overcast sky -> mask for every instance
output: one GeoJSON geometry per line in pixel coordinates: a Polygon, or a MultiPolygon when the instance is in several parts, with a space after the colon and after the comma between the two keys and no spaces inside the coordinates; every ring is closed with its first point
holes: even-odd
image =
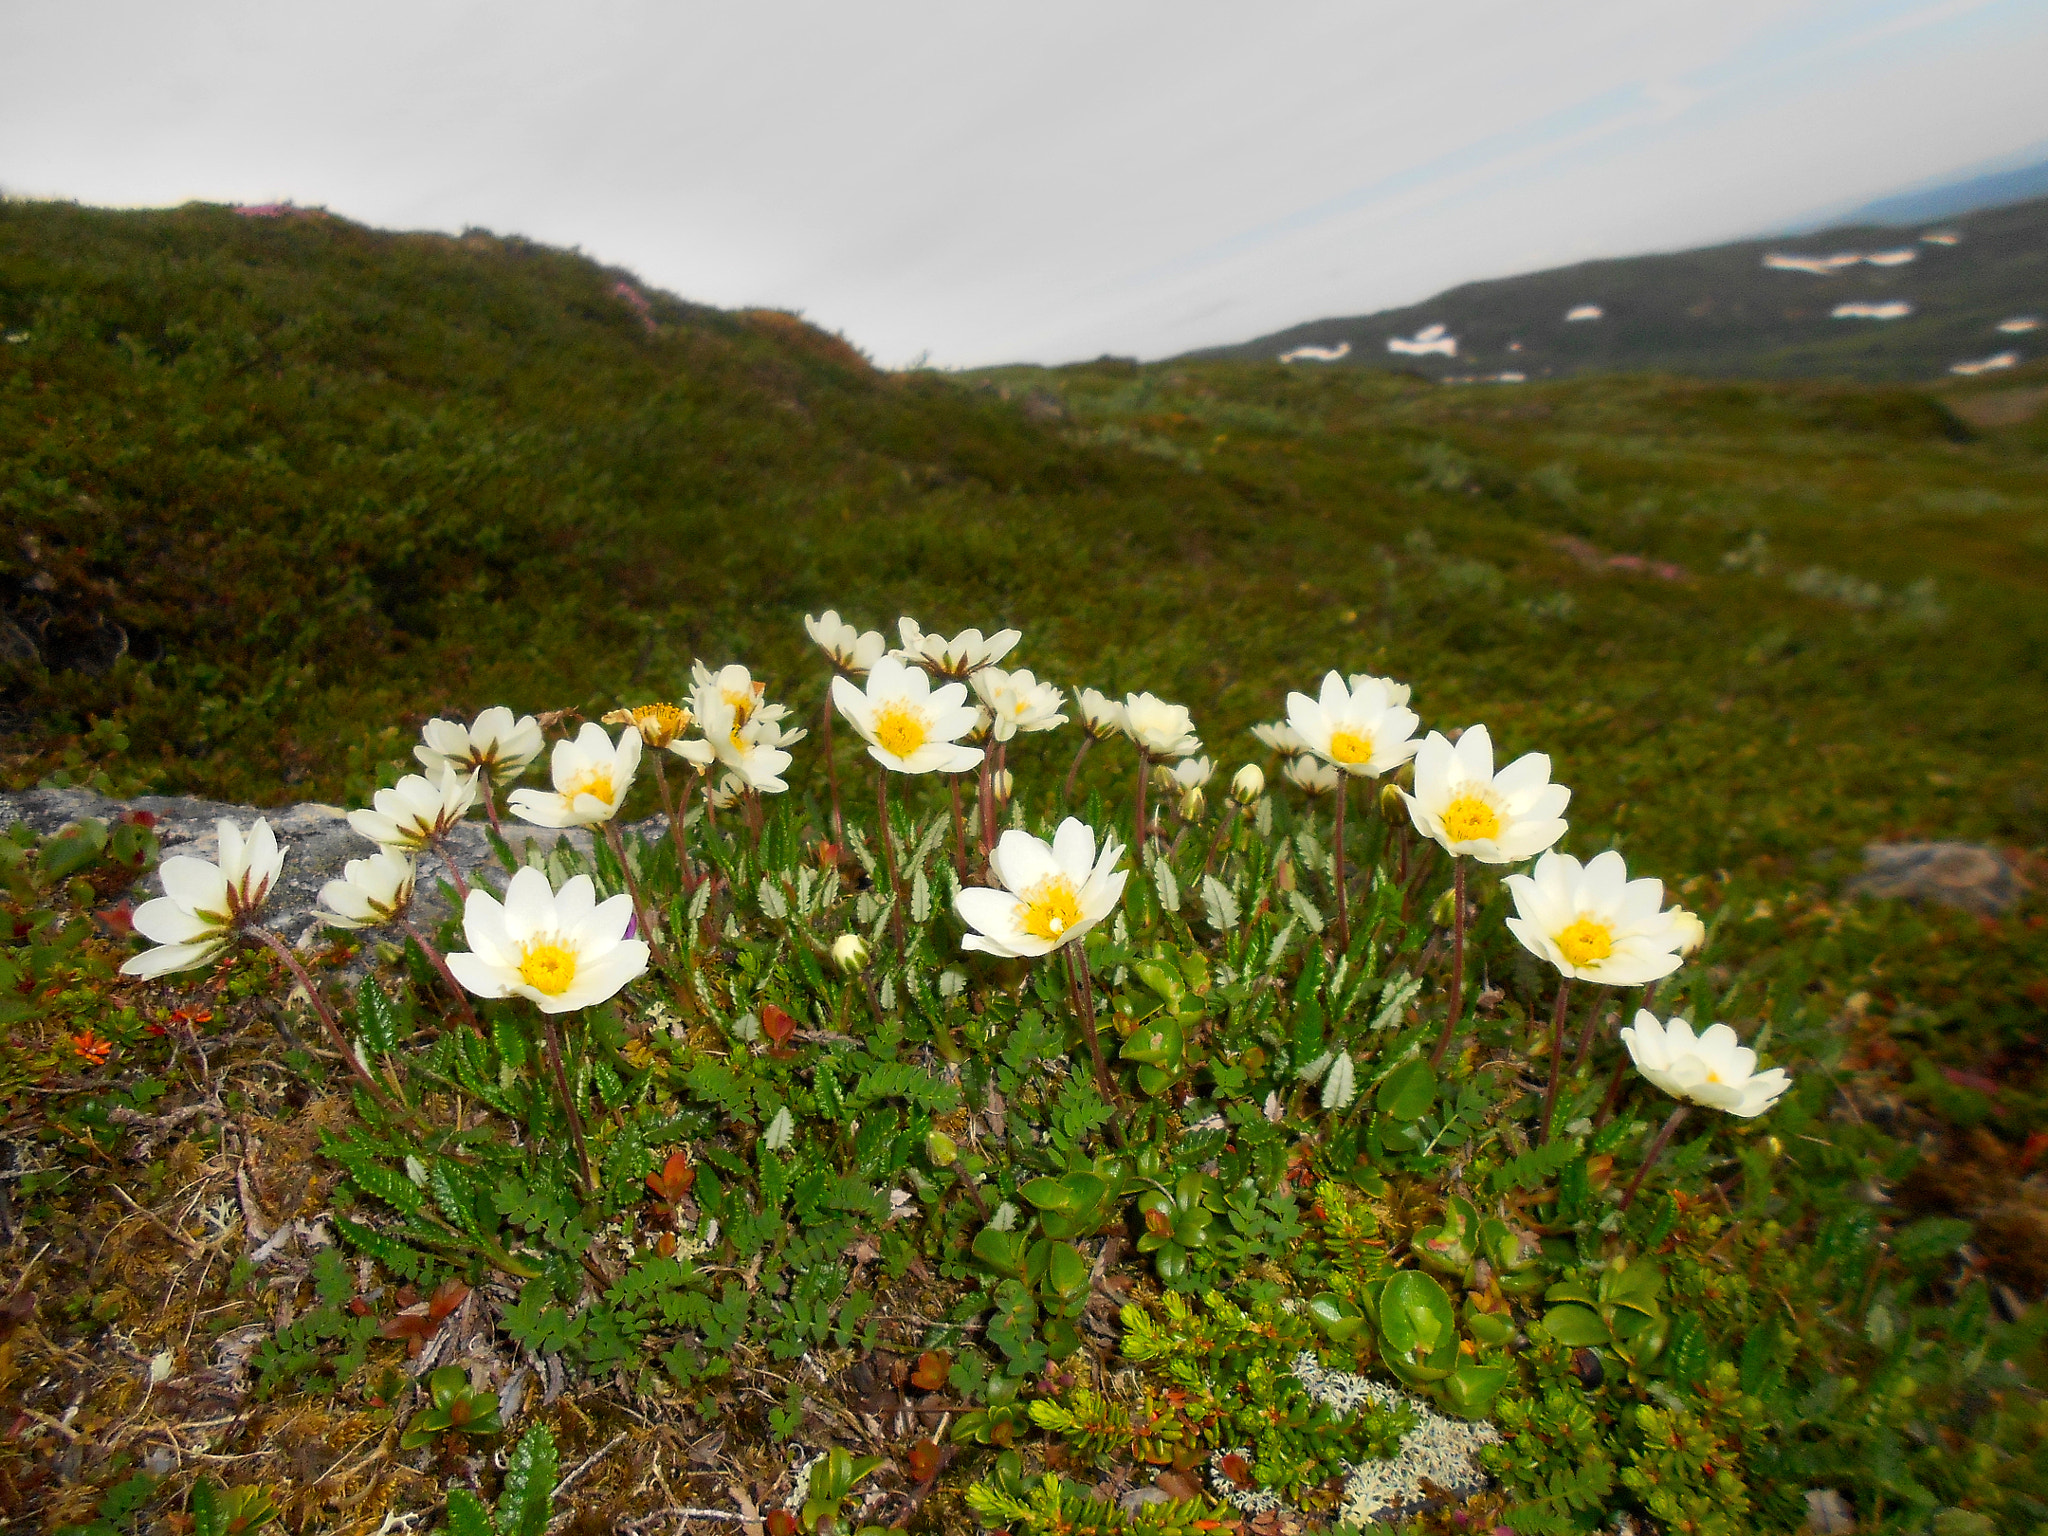
{"type": "Polygon", "coordinates": [[[583,250],[697,302],[796,308],[889,366],[1068,360],[1110,352],[1153,356],[1417,300],[1466,279],[1753,234],[2017,151],[2048,138],[2048,7],[2039,0],[1357,0],[1343,4],[980,3],[523,3],[0,0],[0,191],[102,204],[297,201],[382,227],[457,230],[472,224],[583,250]]]}

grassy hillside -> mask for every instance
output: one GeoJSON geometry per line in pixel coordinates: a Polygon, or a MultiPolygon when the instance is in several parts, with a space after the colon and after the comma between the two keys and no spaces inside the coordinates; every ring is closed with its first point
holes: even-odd
{"type": "MultiPolygon", "coordinates": [[[[920,1530],[1028,1530],[1076,1529],[1101,1455],[1111,1490],[1196,1488],[1187,1446],[1075,1416],[1162,1287],[1232,1286],[1248,1306],[1373,1285],[1380,1316],[1269,1311],[1258,1359],[1288,1367],[1324,1326],[1349,1370],[1399,1355],[1385,1300],[1470,1191],[1546,1238],[1453,1270],[1473,1348],[1507,1351],[1491,1492],[1411,1528],[1593,1531],[1626,1507],[1697,1532],[1790,1531],[1819,1508],[1899,1536],[2047,1529],[2045,923],[2038,898],[1996,918],[1842,896],[1866,839],[1971,838],[2048,868],[2048,367],[1936,389],[1631,376],[1464,390],[1377,371],[1219,362],[891,376],[789,316],[694,309],[575,256],[504,239],[384,235],[319,215],[127,214],[0,204],[0,677],[9,785],[60,775],[270,802],[361,798],[400,771],[423,718],[497,703],[586,713],[681,692],[691,658],[748,661],[776,697],[814,715],[826,672],[798,622],[806,610],[1025,630],[1015,660],[1044,676],[1184,700],[1224,772],[1263,753],[1243,731],[1332,666],[1409,678],[1428,726],[1487,722],[1505,755],[1542,749],[1573,794],[1566,852],[1621,848],[1713,928],[1662,1001],[1732,1023],[1798,1085],[1765,1121],[1701,1116],[1627,1210],[1662,1105],[1589,1027],[1633,989],[1572,1001],[1587,1044],[1565,1074],[1552,979],[1505,935],[1497,874],[1475,876],[1473,940],[1449,959],[1447,877],[1355,803],[1355,944],[1330,950],[1329,806],[1278,787],[1253,817],[1195,808],[1089,947],[1111,993],[1109,1107],[1087,1083],[1081,1018],[1048,967],[961,957],[943,790],[894,789],[907,872],[871,862],[872,766],[839,734],[849,838],[829,852],[815,735],[755,834],[735,815],[685,829],[693,871],[657,843],[591,866],[608,893],[637,867],[686,969],[567,1019],[567,1069],[522,1002],[454,1006],[416,938],[320,1033],[267,953],[138,983],[114,906],[149,853],[145,829],[0,840],[1,1249],[23,1266],[0,1310],[0,1509],[12,1523],[105,1532],[202,1517],[201,1474],[276,1502],[287,1531],[478,1528],[450,1488],[498,1486],[490,1428],[441,1437],[407,1363],[463,1361],[559,1443],[571,1529],[650,1529],[790,1499],[797,1448],[879,1447],[875,1515],[920,1530]],[[1669,1269],[1670,1333],[1570,1333],[1551,1282],[1609,1289],[1669,1269]],[[1022,1246],[1046,1183],[1099,1167],[1115,1187],[1067,1224],[1087,1251],[1022,1246]],[[297,1217],[346,1241],[262,1270],[258,1226],[297,1217]],[[1420,1056],[1470,992],[1469,1041],[1419,1085],[1420,1056]],[[873,947],[861,984],[819,959],[856,927],[873,947]],[[1041,1471],[1068,1473],[1060,1511],[1016,1511],[1041,1471]],[[354,1098],[327,1043],[378,1057],[354,1098]],[[912,922],[893,926],[880,892],[900,877],[912,922]]],[[[1330,1468],[1274,1417],[1256,1477],[1331,1513],[1330,1468]]],[[[1019,813],[1049,828],[1074,731],[1014,743],[1019,813]]],[[[1107,744],[1089,758],[1080,802],[1103,828],[1128,804],[1130,755],[1107,744]]],[[[536,1450],[502,1481],[499,1528],[540,1529],[555,1505],[516,1511],[536,1450]]],[[[861,1475],[844,1461],[807,1486],[828,1513],[861,1475]]],[[[1219,1343],[1213,1385],[1271,1381],[1219,1343]]]]}
{"type": "Polygon", "coordinates": [[[2047,840],[2039,740],[2048,640],[2048,486],[2039,419],[1975,434],[1933,397],[1900,390],[1608,380],[1479,394],[1347,371],[1105,365],[964,379],[876,374],[844,345],[779,316],[721,315],[653,295],[651,333],[595,264],[509,240],[383,235],[330,219],[248,220],[217,208],[131,215],[16,203],[0,212],[0,326],[21,339],[0,347],[0,604],[44,657],[7,673],[7,744],[17,783],[41,775],[100,718],[126,728],[133,771],[156,786],[259,799],[361,796],[377,759],[427,714],[509,698],[588,710],[676,687],[690,657],[746,658],[804,706],[818,698],[799,615],[832,604],[876,623],[908,611],[935,625],[1018,623],[1040,673],[1185,697],[1226,758],[1252,748],[1241,728],[1276,711],[1275,684],[1339,661],[1415,677],[1433,720],[1484,714],[1520,742],[1598,737],[1602,767],[1562,749],[1562,772],[1615,773],[1622,831],[1691,869],[1911,832],[2047,840]],[[1679,581],[1603,563],[1617,551],[1681,566],[1679,581]]]}
{"type": "Polygon", "coordinates": [[[1351,346],[1342,366],[1415,372],[1433,378],[1519,372],[1534,380],[1627,370],[1745,378],[1846,378],[1901,381],[1940,378],[1954,364],[2012,351],[2037,358],[2048,330],[2004,335],[1995,328],[2006,319],[2030,315],[2048,321],[2048,198],[1963,215],[1927,229],[1961,236],[1953,246],[1924,242],[1918,229],[1871,223],[1684,252],[1589,262],[1554,270],[1464,285],[1412,306],[1367,315],[1311,321],[1236,346],[1208,349],[1190,357],[1268,362],[1299,346],[1351,346]],[[1826,274],[1766,269],[1762,259],[1772,253],[1818,256],[1914,251],[1913,260],[1894,266],[1851,265],[1826,274]],[[1442,324],[1459,343],[1456,357],[1390,354],[1387,341],[1442,324]],[[1838,304],[1911,303],[1904,319],[1833,318],[1838,304]],[[1586,304],[1602,309],[1602,319],[1568,322],[1565,315],[1586,304]]]}

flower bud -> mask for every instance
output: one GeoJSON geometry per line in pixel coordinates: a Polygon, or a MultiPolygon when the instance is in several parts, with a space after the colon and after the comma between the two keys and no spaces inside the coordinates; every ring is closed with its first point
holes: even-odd
{"type": "Polygon", "coordinates": [[[1431,922],[1438,927],[1446,927],[1452,924],[1455,913],[1456,892],[1454,888],[1444,890],[1431,909],[1431,922]]]}
{"type": "Polygon", "coordinates": [[[1253,804],[1263,795],[1265,786],[1265,775],[1257,764],[1246,764],[1238,770],[1232,781],[1232,791],[1234,798],[1242,804],[1253,804]]]}
{"type": "Polygon", "coordinates": [[[833,943],[831,953],[833,962],[841,971],[851,975],[864,969],[868,960],[868,946],[859,934],[850,932],[840,935],[833,943]]]}
{"type": "Polygon", "coordinates": [[[1153,787],[1161,793],[1173,793],[1179,786],[1171,766],[1161,763],[1153,767],[1151,776],[1153,787]]]}
{"type": "Polygon", "coordinates": [[[1389,782],[1380,787],[1379,802],[1381,815],[1390,825],[1398,823],[1407,816],[1407,804],[1397,784],[1389,782]]]}
{"type": "Polygon", "coordinates": [[[1178,810],[1181,819],[1188,821],[1198,820],[1203,816],[1206,806],[1204,791],[1198,787],[1190,787],[1181,794],[1178,810]]]}
{"type": "Polygon", "coordinates": [[[1680,936],[1679,951],[1682,955],[1690,956],[1702,948],[1707,940],[1707,929],[1702,920],[1687,909],[1681,907],[1673,909],[1670,915],[1674,932],[1680,936]]]}
{"type": "Polygon", "coordinates": [[[952,1138],[936,1130],[928,1132],[926,1143],[926,1153],[929,1160],[936,1166],[942,1167],[951,1166],[957,1158],[957,1147],[952,1138]]]}
{"type": "Polygon", "coordinates": [[[991,777],[992,794],[998,803],[1007,804],[1013,791],[1014,781],[1011,771],[1005,768],[994,771],[991,777]]]}

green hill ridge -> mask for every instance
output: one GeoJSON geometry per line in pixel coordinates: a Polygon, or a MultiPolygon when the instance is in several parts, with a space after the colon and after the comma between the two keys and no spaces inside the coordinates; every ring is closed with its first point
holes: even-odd
{"type": "Polygon", "coordinates": [[[2040,355],[2048,330],[2048,197],[1913,227],[1866,223],[1681,252],[1592,261],[1540,272],[1465,284],[1416,304],[1364,315],[1308,321],[1249,341],[1190,353],[1188,358],[1271,362],[1298,348],[1348,349],[1342,366],[1413,371],[1434,379],[1522,377],[1530,380],[1619,371],[1660,371],[1699,376],[1788,379],[1833,377],[1877,381],[1935,380],[1953,368],[2013,353],[2018,363],[2040,355]],[[1455,355],[1394,353],[1389,339],[1412,339],[1430,326],[1457,341],[1455,355]],[[1770,266],[1766,258],[1873,257],[1892,265],[1858,261],[1824,272],[1770,266]],[[1839,307],[1908,305],[1904,315],[1838,314],[1839,307]],[[2001,332],[2000,324],[2031,318],[2043,324],[2030,332],[2001,332]]]}

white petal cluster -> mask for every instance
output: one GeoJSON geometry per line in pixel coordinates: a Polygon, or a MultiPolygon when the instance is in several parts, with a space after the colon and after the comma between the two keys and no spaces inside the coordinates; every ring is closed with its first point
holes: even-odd
{"type": "Polygon", "coordinates": [[[1742,1118],[1753,1118],[1768,1110],[1789,1087],[1789,1076],[1780,1068],[1756,1073],[1756,1052],[1741,1045],[1733,1029],[1717,1022],[1695,1037],[1687,1020],[1675,1017],[1663,1024],[1647,1009],[1639,1010],[1633,1025],[1619,1032],[1642,1076],[1668,1095],[1689,1103],[1717,1109],[1742,1118]]]}
{"type": "Polygon", "coordinates": [[[1065,697],[1058,685],[1039,681],[1029,669],[1006,671],[993,665],[974,672],[970,680],[975,694],[991,714],[990,732],[996,741],[1007,741],[1019,734],[1047,731],[1066,723],[1068,717],[1062,712],[1065,697]]]}
{"type": "Polygon", "coordinates": [[[1148,755],[1155,758],[1175,759],[1193,755],[1201,750],[1201,742],[1194,733],[1191,715],[1185,706],[1166,702],[1149,693],[1130,693],[1123,702],[1123,730],[1148,755]]]}
{"type": "Polygon", "coordinates": [[[1021,640],[1021,631],[1005,629],[985,637],[978,628],[969,628],[950,638],[934,633],[925,633],[914,619],[903,617],[898,620],[902,644],[892,655],[899,660],[921,666],[935,676],[957,680],[963,679],[981,668],[999,663],[1021,640]]]}
{"type": "Polygon", "coordinates": [[[832,699],[839,712],[869,745],[870,756],[888,768],[903,773],[958,773],[974,769],[983,760],[983,749],[960,743],[976,724],[976,709],[966,703],[967,684],[954,681],[934,689],[929,675],[892,655],[876,661],[862,688],[843,676],[833,679],[832,699]]]}
{"type": "Polygon", "coordinates": [[[1490,734],[1482,724],[1464,730],[1455,746],[1440,733],[1431,732],[1415,754],[1415,792],[1403,794],[1416,828],[1454,854],[1489,864],[1517,863],[1550,848],[1567,829],[1561,814],[1571,798],[1569,789],[1549,782],[1550,761],[1543,753],[1526,754],[1495,774],[1490,734]]]}
{"type": "Polygon", "coordinates": [[[135,930],[158,946],[131,958],[122,967],[123,974],[147,978],[191,969],[208,962],[227,945],[236,926],[262,908],[280,873],[284,856],[266,819],[259,818],[245,837],[236,822],[225,818],[217,821],[218,863],[185,854],[165,858],[158,873],[166,894],[142,904],[132,916],[135,930]]]}
{"type": "Polygon", "coordinates": [[[1412,693],[1411,685],[1389,678],[1363,673],[1349,675],[1350,690],[1355,694],[1368,683],[1377,683],[1385,690],[1390,706],[1403,707],[1410,705],[1412,693]]]}
{"type": "Polygon", "coordinates": [[[1285,721],[1256,724],[1251,727],[1252,734],[1262,743],[1274,751],[1289,755],[1299,755],[1309,750],[1306,743],[1292,725],[1285,721]]]}
{"type": "Polygon", "coordinates": [[[1338,769],[1317,757],[1305,753],[1288,760],[1281,768],[1282,777],[1299,788],[1312,795],[1320,795],[1336,789],[1344,777],[1338,769]]]}
{"type": "Polygon", "coordinates": [[[471,888],[464,909],[464,933],[471,950],[447,955],[448,968],[466,990],[482,998],[525,997],[547,1013],[566,1012],[604,1002],[647,969],[650,950],[644,940],[626,937],[633,920],[631,897],[621,894],[599,904],[589,875],[574,875],[556,893],[540,870],[524,866],[511,877],[503,903],[486,890],[471,888]]]}
{"type": "Polygon", "coordinates": [[[326,882],[319,893],[320,919],[330,926],[347,929],[375,927],[400,918],[412,900],[416,877],[416,862],[410,855],[385,848],[366,858],[347,861],[342,877],[326,882]]]}
{"type": "Polygon", "coordinates": [[[550,763],[553,791],[518,789],[509,798],[510,809],[524,820],[543,827],[558,828],[598,825],[616,816],[630,790],[642,753],[642,736],[636,729],[623,730],[615,744],[601,725],[588,721],[575,738],[556,741],[550,763]]]}
{"type": "MultiPolygon", "coordinates": [[[[481,768],[456,769],[445,767],[437,778],[409,774],[392,787],[375,792],[371,807],[350,812],[347,819],[356,832],[385,849],[417,853],[458,826],[478,799],[481,768]]],[[[514,802],[531,791],[514,791],[514,802]]]]}
{"type": "Polygon", "coordinates": [[[1622,854],[1609,850],[1582,865],[1576,858],[1553,851],[1541,855],[1530,874],[1508,876],[1505,882],[1519,914],[1506,919],[1508,928],[1529,952],[1551,963],[1565,976],[1611,986],[1638,986],[1672,973],[1682,964],[1681,945],[1686,935],[1673,913],[1662,910],[1663,887],[1657,878],[1629,880],[1622,854]]]}
{"type": "Polygon", "coordinates": [[[803,739],[806,730],[787,727],[788,706],[764,702],[765,685],[753,680],[745,667],[734,663],[714,672],[697,662],[694,670],[693,707],[705,744],[688,743],[674,750],[701,768],[714,760],[723,764],[750,790],[779,793],[788,787],[782,776],[793,759],[785,747],[803,739]]]}
{"type": "Polygon", "coordinates": [[[481,769],[493,784],[504,784],[521,775],[540,753],[544,744],[542,729],[531,714],[515,719],[509,707],[495,706],[485,709],[470,726],[440,718],[428,721],[423,730],[423,743],[413,748],[429,779],[437,781],[448,770],[464,773],[481,769]]]}
{"type": "Polygon", "coordinates": [[[887,649],[887,641],[879,631],[860,632],[850,623],[843,621],[835,610],[829,609],[815,618],[807,614],[803,621],[807,633],[839,669],[856,676],[864,675],[887,649]]]}
{"type": "Polygon", "coordinates": [[[1182,791],[1204,789],[1213,777],[1214,767],[1212,759],[1206,756],[1186,758],[1174,764],[1166,771],[1173,787],[1182,791]]]}
{"type": "Polygon", "coordinates": [[[1117,908],[1129,873],[1113,869],[1125,849],[1105,838],[1098,858],[1094,832],[1071,816],[1059,824],[1051,844],[1020,830],[1005,831],[993,851],[989,865],[1001,888],[967,887],[956,895],[955,908],[972,931],[963,939],[963,948],[1005,957],[1040,956],[1078,939],[1117,908]]]}
{"type": "Polygon", "coordinates": [[[1076,688],[1073,695],[1082,726],[1091,737],[1099,741],[1125,732],[1124,710],[1121,704],[1092,688],[1076,688]]]}
{"type": "Polygon", "coordinates": [[[1295,691],[1288,696],[1288,723],[1307,749],[1352,777],[1377,777],[1405,764],[1416,754],[1419,744],[1412,738],[1420,721],[1413,711],[1394,701],[1384,680],[1361,674],[1350,687],[1338,672],[1327,673],[1317,699],[1295,691]]]}
{"type": "Polygon", "coordinates": [[[1265,792],[1266,781],[1264,771],[1257,764],[1244,764],[1232,779],[1232,795],[1240,804],[1249,805],[1259,800],[1265,792]]]}

